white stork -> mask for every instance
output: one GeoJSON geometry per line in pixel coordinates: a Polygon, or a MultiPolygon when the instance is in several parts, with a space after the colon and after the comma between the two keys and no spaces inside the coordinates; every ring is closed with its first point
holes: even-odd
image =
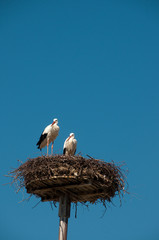
{"type": "Polygon", "coordinates": [[[66,155],[74,155],[76,151],[77,141],[75,138],[75,137],[74,133],[70,133],[69,137],[65,140],[63,148],[63,154],[66,155]]]}
{"type": "Polygon", "coordinates": [[[39,139],[39,140],[36,145],[37,145],[40,150],[46,146],[47,144],[47,156],[48,154],[48,147],[51,142],[52,142],[51,150],[51,154],[53,154],[53,147],[54,141],[58,135],[60,127],[59,129],[58,123],[58,119],[55,118],[52,123],[53,124],[48,125],[44,130],[39,139]]]}

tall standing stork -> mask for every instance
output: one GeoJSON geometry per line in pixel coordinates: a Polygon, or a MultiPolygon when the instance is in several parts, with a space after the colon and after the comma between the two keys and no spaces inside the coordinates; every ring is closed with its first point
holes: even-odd
{"type": "Polygon", "coordinates": [[[52,124],[49,124],[44,130],[39,139],[39,140],[36,145],[37,145],[40,150],[46,146],[47,144],[47,156],[48,154],[48,147],[51,142],[52,142],[51,150],[51,154],[53,154],[53,147],[54,141],[58,135],[60,127],[59,129],[58,123],[58,119],[56,118],[54,119],[53,120],[52,124]]]}
{"type": "Polygon", "coordinates": [[[74,155],[76,151],[77,143],[77,139],[76,141],[74,133],[70,133],[69,137],[65,140],[63,148],[63,154],[66,155],[74,155]]]}

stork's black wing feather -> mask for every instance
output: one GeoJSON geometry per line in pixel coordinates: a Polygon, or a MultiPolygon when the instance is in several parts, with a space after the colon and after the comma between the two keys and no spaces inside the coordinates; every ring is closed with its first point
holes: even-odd
{"type": "Polygon", "coordinates": [[[45,134],[41,134],[40,138],[36,145],[39,146],[36,148],[40,149],[40,145],[47,136],[47,133],[43,133],[45,134]]]}
{"type": "Polygon", "coordinates": [[[63,153],[65,156],[66,150],[66,148],[63,149],[63,153]]]}

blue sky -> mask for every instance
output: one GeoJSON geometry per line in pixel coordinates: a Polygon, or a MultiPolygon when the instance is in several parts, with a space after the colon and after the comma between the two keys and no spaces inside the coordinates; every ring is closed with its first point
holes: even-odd
{"type": "MultiPolygon", "coordinates": [[[[25,161],[29,158],[37,157],[40,153],[36,147],[36,143],[45,126],[51,123],[53,118],[58,118],[60,129],[59,135],[54,144],[54,153],[62,153],[63,143],[70,132],[74,132],[78,142],[77,152],[81,152],[106,161],[125,162],[129,170],[128,179],[130,195],[125,196],[121,208],[118,199],[114,199],[115,206],[109,206],[103,218],[101,218],[104,208],[100,205],[90,206],[89,211],[82,206],[78,206],[78,219],[74,218],[74,211],[72,207],[69,222],[68,239],[102,239],[159,240],[158,205],[159,194],[158,190],[159,144],[159,67],[159,3],[155,1],[104,1],[100,0],[62,1],[41,0],[23,1],[8,1],[0,1],[0,63],[1,69],[0,73],[1,135],[0,143],[1,147],[1,172],[0,239],[8,240],[13,239],[19,240],[36,239],[58,239],[58,209],[51,210],[49,203],[41,203],[33,209],[38,201],[34,196],[29,202],[18,203],[24,198],[22,193],[16,194],[13,187],[1,185],[10,181],[3,176],[13,168],[18,166],[17,160],[25,161]]],[[[47,153],[45,148],[42,153],[47,153]]]]}

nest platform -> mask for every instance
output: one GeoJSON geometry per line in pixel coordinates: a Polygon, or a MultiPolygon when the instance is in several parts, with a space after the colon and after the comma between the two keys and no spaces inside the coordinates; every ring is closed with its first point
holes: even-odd
{"type": "Polygon", "coordinates": [[[125,177],[120,168],[120,166],[116,166],[113,162],[108,163],[97,159],[91,158],[85,158],[80,155],[73,156],[57,155],[52,156],[41,156],[33,159],[29,159],[24,163],[16,169],[10,173],[14,183],[15,182],[18,183],[19,189],[25,187],[27,192],[28,193],[36,196],[41,198],[41,201],[49,201],[58,202],[61,196],[65,194],[69,196],[70,201],[75,203],[79,202],[84,203],[88,202],[95,203],[100,200],[105,206],[106,202],[110,202],[114,196],[123,194],[125,190],[125,177]]]}

